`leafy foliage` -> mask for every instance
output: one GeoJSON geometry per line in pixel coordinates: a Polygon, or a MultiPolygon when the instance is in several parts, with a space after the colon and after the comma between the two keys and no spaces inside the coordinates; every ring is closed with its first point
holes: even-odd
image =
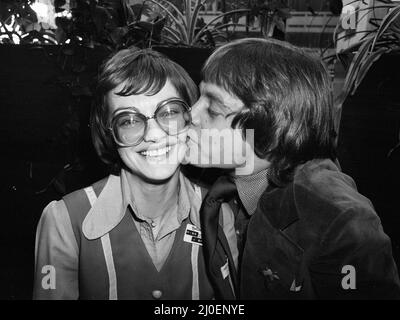
{"type": "Polygon", "coordinates": [[[200,11],[204,8],[206,3],[209,0],[185,0],[184,5],[184,11],[182,11],[175,5],[169,1],[165,0],[148,0],[160,8],[167,21],[166,25],[164,27],[162,36],[165,41],[170,44],[178,44],[192,46],[213,45],[216,37],[221,36],[221,30],[226,29],[232,26],[236,26],[239,24],[235,22],[228,22],[227,18],[235,14],[250,12],[248,9],[239,9],[228,11],[217,16],[208,23],[204,23],[199,15],[200,11]]]}
{"type": "Polygon", "coordinates": [[[38,17],[29,4],[29,0],[18,0],[14,1],[7,0],[3,1],[0,1],[0,43],[18,44],[22,44],[36,42],[49,44],[53,44],[56,42],[54,33],[47,24],[42,24],[38,22],[38,17]]]}
{"type": "Polygon", "coordinates": [[[343,103],[348,95],[353,95],[359,86],[374,62],[375,62],[383,55],[400,49],[400,4],[399,4],[387,13],[377,30],[373,32],[373,35],[365,39],[361,44],[354,56],[347,71],[342,93],[340,99],[340,103],[343,103]]]}

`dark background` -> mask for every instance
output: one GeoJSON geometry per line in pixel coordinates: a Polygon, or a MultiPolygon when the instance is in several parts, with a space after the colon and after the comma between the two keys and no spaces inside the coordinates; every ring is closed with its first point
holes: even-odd
{"type": "MultiPolygon", "coordinates": [[[[18,45],[0,45],[0,143],[1,147],[0,194],[2,219],[0,237],[0,249],[2,253],[0,272],[0,299],[30,299],[32,295],[32,287],[34,264],[34,248],[35,230],[43,209],[51,201],[100,179],[108,174],[108,170],[97,157],[91,142],[89,125],[89,116],[94,82],[99,65],[111,53],[102,47],[93,49],[82,47],[18,45]]],[[[187,48],[153,47],[158,51],[163,53],[183,66],[197,84],[199,84],[201,65],[211,53],[211,49],[187,48]]]]}
{"type": "Polygon", "coordinates": [[[400,139],[400,53],[392,53],[384,56],[374,64],[354,95],[347,98],[343,106],[339,135],[339,142],[338,146],[339,160],[343,171],[354,179],[360,192],[371,200],[382,222],[385,232],[392,238],[393,253],[398,266],[400,266],[400,149],[399,145],[400,139]]]}
{"type": "MultiPolygon", "coordinates": [[[[97,158],[91,145],[88,121],[93,83],[99,64],[110,53],[99,49],[75,48],[66,49],[58,46],[24,46],[0,45],[0,125],[1,165],[0,177],[1,217],[0,249],[2,253],[0,299],[31,299],[34,259],[34,241],[36,225],[43,209],[51,200],[60,199],[64,194],[93,182],[107,174],[107,170],[97,158]]],[[[339,141],[339,158],[343,171],[354,178],[361,193],[371,199],[382,221],[385,231],[392,239],[394,255],[399,266],[400,222],[398,201],[400,197],[399,148],[389,155],[389,151],[399,142],[400,118],[400,55],[386,55],[375,63],[354,96],[347,99],[343,107],[339,141]]],[[[211,51],[206,49],[174,48],[156,48],[183,66],[198,84],[201,66],[211,51]]]]}

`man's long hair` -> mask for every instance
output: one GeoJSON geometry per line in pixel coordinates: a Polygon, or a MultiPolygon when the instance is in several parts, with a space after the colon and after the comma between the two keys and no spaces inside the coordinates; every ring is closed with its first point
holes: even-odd
{"type": "Polygon", "coordinates": [[[272,39],[252,39],[248,38],[235,41],[219,48],[209,57],[203,68],[203,78],[205,83],[212,83],[220,86],[243,102],[244,106],[243,110],[234,117],[232,124],[234,128],[241,127],[244,135],[246,129],[254,129],[254,150],[257,156],[268,160],[271,164],[271,173],[273,178],[282,185],[292,181],[295,168],[299,165],[309,160],[319,158],[329,158],[335,161],[336,155],[336,149],[335,142],[336,138],[331,82],[329,75],[321,61],[315,59],[298,48],[287,43],[272,39]]]}

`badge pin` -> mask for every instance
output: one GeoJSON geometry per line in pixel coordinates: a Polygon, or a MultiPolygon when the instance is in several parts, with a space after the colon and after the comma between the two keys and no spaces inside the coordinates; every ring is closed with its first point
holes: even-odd
{"type": "Polygon", "coordinates": [[[259,272],[263,275],[264,279],[264,285],[267,290],[270,290],[272,285],[277,281],[274,280],[280,280],[280,277],[279,277],[277,272],[275,272],[271,269],[269,267],[265,267],[259,270],[259,272]]]}
{"type": "Polygon", "coordinates": [[[202,238],[200,229],[196,227],[197,226],[191,224],[187,224],[183,240],[186,242],[199,245],[202,245],[202,238]]]}
{"type": "Polygon", "coordinates": [[[279,275],[278,277],[277,272],[273,272],[270,268],[264,268],[266,269],[262,270],[262,274],[270,280],[270,281],[274,281],[276,278],[276,280],[280,280],[279,275]]]}
{"type": "Polygon", "coordinates": [[[294,279],[291,285],[290,290],[292,292],[300,292],[302,288],[302,285],[296,286],[296,279],[294,279]]]}

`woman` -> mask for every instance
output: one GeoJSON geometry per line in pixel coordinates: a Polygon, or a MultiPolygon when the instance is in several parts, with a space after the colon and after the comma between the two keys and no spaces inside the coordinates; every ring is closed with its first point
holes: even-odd
{"type": "MultiPolygon", "coordinates": [[[[201,202],[201,190],[180,173],[180,165],[185,155],[188,126],[191,122],[190,107],[197,99],[197,88],[186,72],[178,65],[157,52],[128,48],[117,53],[102,65],[98,83],[97,102],[92,109],[91,124],[93,141],[100,158],[112,167],[112,175],[87,188],[71,193],[59,201],[53,201],[45,208],[37,229],[35,257],[36,261],[34,299],[212,299],[214,295],[205,270],[200,240],[199,210],[201,202]]],[[[229,211],[224,212],[224,230],[233,230],[229,211]]]]}

